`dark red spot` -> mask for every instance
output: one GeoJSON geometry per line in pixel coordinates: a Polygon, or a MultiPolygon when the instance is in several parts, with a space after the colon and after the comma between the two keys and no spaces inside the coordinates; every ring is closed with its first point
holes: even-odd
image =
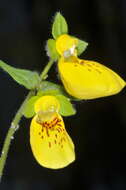
{"type": "Polygon", "coordinates": [[[55,134],[56,139],[57,138],[57,134],[55,134]]]}
{"type": "Polygon", "coordinates": [[[38,134],[41,135],[40,131],[38,134]]]}
{"type": "Polygon", "coordinates": [[[83,61],[81,61],[80,64],[82,64],[82,65],[86,63],[83,61]]]}
{"type": "Polygon", "coordinates": [[[49,131],[47,127],[46,129],[46,133],[48,137],[50,136],[49,133],[49,131]]]}
{"type": "Polygon", "coordinates": [[[51,148],[51,142],[49,142],[49,148],[51,148]]]}
{"type": "Polygon", "coordinates": [[[59,128],[57,128],[57,131],[60,133],[61,132],[59,128]]]}
{"type": "Polygon", "coordinates": [[[59,123],[56,124],[61,127],[63,126],[59,123]]]}
{"type": "Polygon", "coordinates": [[[49,123],[45,122],[44,125],[46,127],[50,126],[49,125],[49,123]]]}
{"type": "Polygon", "coordinates": [[[62,131],[62,130],[61,126],[59,129],[62,131]]]}
{"type": "Polygon", "coordinates": [[[65,137],[61,138],[66,142],[66,141],[65,137]]]}
{"type": "Polygon", "coordinates": [[[99,74],[103,73],[97,69],[95,69],[99,74]]]}
{"type": "Polygon", "coordinates": [[[44,137],[45,136],[41,136],[42,140],[44,137]]]}
{"type": "Polygon", "coordinates": [[[57,117],[56,116],[53,120],[53,121],[57,121],[57,117]]]}
{"type": "Polygon", "coordinates": [[[54,143],[57,144],[57,142],[58,141],[54,140],[54,143]]]}

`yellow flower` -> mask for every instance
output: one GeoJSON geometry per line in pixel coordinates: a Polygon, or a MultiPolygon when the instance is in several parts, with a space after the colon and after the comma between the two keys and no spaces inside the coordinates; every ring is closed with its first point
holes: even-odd
{"type": "Polygon", "coordinates": [[[36,114],[32,120],[30,128],[30,142],[33,153],[34,156],[39,164],[45,167],[53,169],[57,169],[65,167],[75,160],[74,144],[73,143],[65,128],[64,123],[62,118],[59,114],[58,112],[60,107],[60,105],[57,99],[53,96],[43,96],[37,100],[34,107],[35,109],[36,114]]]}
{"type": "Polygon", "coordinates": [[[71,95],[77,98],[82,99],[92,99],[113,95],[118,93],[124,88],[126,83],[125,82],[119,75],[110,69],[103,65],[94,61],[84,60],[78,58],[75,53],[76,51],[76,45],[78,45],[74,42],[74,38],[68,37],[68,35],[61,35],[58,40],[57,38],[56,47],[58,52],[60,52],[61,57],[58,62],[58,68],[61,79],[67,92],[71,95]],[[71,52],[70,56],[65,56],[64,51],[71,52]],[[63,37],[63,42],[62,40],[63,37]],[[70,39],[70,44],[69,42],[70,39]],[[74,51],[73,49],[74,46],[74,51]]]}

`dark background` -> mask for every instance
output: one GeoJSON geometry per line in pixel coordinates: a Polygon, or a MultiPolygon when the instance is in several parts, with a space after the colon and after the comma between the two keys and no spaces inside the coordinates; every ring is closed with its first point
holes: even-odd
{"type": "MultiPolygon", "coordinates": [[[[126,150],[126,98],[124,89],[121,93],[114,96],[88,101],[84,101],[80,103],[74,103],[78,113],[75,117],[64,118],[67,130],[75,143],[76,151],[76,161],[72,164],[65,168],[60,170],[52,170],[41,167],[35,160],[32,154],[29,143],[29,131],[30,121],[23,118],[20,124],[20,128],[16,133],[10,149],[0,189],[3,190],[65,190],[77,189],[92,190],[126,190],[126,158],[125,154],[126,150]]],[[[48,60],[44,49],[46,41],[51,35],[51,26],[54,15],[56,11],[60,11],[65,17],[69,25],[69,33],[89,42],[89,47],[81,57],[94,60],[104,64],[112,69],[126,79],[126,4],[126,0],[60,0],[0,0],[0,59],[11,65],[20,68],[35,70],[40,72],[48,60]]],[[[7,74],[0,70],[0,149],[2,146],[3,142],[11,121],[13,117],[28,92],[24,87],[20,86],[10,78],[7,74]]],[[[50,80],[61,82],[56,78],[57,72],[54,66],[50,74],[50,80]]]]}

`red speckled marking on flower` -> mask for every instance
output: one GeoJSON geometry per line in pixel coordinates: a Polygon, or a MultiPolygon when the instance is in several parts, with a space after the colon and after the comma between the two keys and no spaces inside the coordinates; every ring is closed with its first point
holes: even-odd
{"type": "Polygon", "coordinates": [[[51,142],[49,142],[49,148],[51,148],[51,142]]]}
{"type": "Polygon", "coordinates": [[[57,117],[55,117],[52,121],[48,121],[40,122],[40,120],[39,120],[36,122],[40,124],[42,128],[41,127],[41,132],[39,132],[39,134],[41,138],[42,139],[47,138],[49,139],[48,143],[48,147],[51,148],[52,148],[53,145],[57,146],[58,145],[62,148],[63,148],[63,144],[65,141],[65,130],[61,123],[63,121],[57,117]],[[61,137],[59,136],[61,138],[58,138],[58,133],[61,133],[61,137]],[[44,136],[43,133],[43,132],[45,132],[44,136]],[[54,138],[52,140],[51,136],[52,137],[54,138]],[[55,136],[52,136],[53,134],[55,136]],[[48,136],[45,136],[46,135],[48,136]]]}

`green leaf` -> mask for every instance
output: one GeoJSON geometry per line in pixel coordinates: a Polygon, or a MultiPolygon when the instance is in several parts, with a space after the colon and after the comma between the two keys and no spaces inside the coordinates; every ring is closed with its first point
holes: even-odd
{"type": "Polygon", "coordinates": [[[54,19],[54,21],[52,27],[52,36],[55,38],[53,39],[57,39],[60,35],[65,34],[69,33],[68,32],[68,28],[67,23],[64,17],[58,12],[57,14],[56,12],[56,15],[54,19]]]}
{"type": "Polygon", "coordinates": [[[70,116],[76,114],[76,111],[71,103],[69,98],[68,98],[63,95],[56,95],[55,97],[59,100],[60,104],[60,114],[63,116],[70,116]]]}
{"type": "Polygon", "coordinates": [[[41,87],[37,94],[37,96],[50,95],[62,94],[66,96],[71,97],[65,92],[65,88],[64,90],[63,86],[56,84],[52,82],[47,81],[43,81],[41,84],[41,87]]]}
{"type": "Polygon", "coordinates": [[[47,52],[47,54],[52,60],[56,61],[59,57],[59,55],[56,49],[56,44],[55,46],[56,43],[54,39],[49,39],[47,42],[47,47],[46,45],[47,52]]]}
{"type": "Polygon", "coordinates": [[[84,41],[78,39],[77,53],[77,55],[81,55],[86,49],[88,45],[88,43],[84,41]]]}
{"type": "Polygon", "coordinates": [[[38,96],[34,96],[30,98],[26,104],[24,108],[23,114],[26,118],[30,118],[34,116],[35,115],[34,106],[35,103],[39,97],[38,96]]]}
{"type": "Polygon", "coordinates": [[[28,89],[35,89],[39,83],[40,80],[39,77],[38,73],[23,69],[18,69],[8,65],[2,61],[0,61],[0,67],[10,75],[15,81],[21,85],[22,85],[28,89]]]}

